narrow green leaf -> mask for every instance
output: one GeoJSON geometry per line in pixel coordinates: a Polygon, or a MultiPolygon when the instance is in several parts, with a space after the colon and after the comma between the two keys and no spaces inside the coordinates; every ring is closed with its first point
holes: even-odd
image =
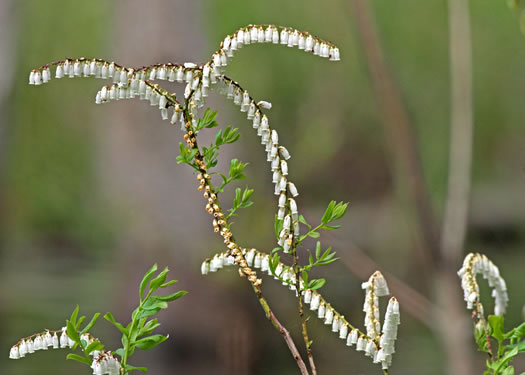
{"type": "Polygon", "coordinates": [[[165,267],[159,274],[159,275],[152,280],[150,281],[149,286],[150,291],[156,291],[165,281],[167,277],[167,274],[169,271],[168,267],[165,267]]]}
{"type": "Polygon", "coordinates": [[[312,227],[308,222],[307,222],[303,215],[299,215],[298,221],[303,224],[307,226],[310,231],[312,227]]]}
{"type": "Polygon", "coordinates": [[[324,279],[314,279],[310,281],[308,285],[308,289],[315,290],[320,288],[325,285],[326,280],[324,279]]]}
{"type": "Polygon", "coordinates": [[[321,235],[317,232],[312,232],[308,234],[309,237],[314,238],[319,238],[320,236],[321,235]]]}
{"type": "Polygon", "coordinates": [[[128,335],[128,329],[124,327],[121,323],[118,323],[110,312],[107,312],[103,317],[118,329],[125,335],[128,335]]]}
{"type": "Polygon", "coordinates": [[[136,347],[142,350],[148,350],[156,346],[164,341],[168,339],[168,338],[169,337],[158,334],[146,337],[136,341],[136,347]]]}
{"type": "Polygon", "coordinates": [[[326,224],[329,222],[330,222],[336,202],[335,201],[331,201],[328,206],[323,215],[322,220],[321,218],[321,223],[326,224]]]}
{"type": "Polygon", "coordinates": [[[187,291],[179,291],[172,294],[165,296],[155,296],[161,301],[163,301],[168,302],[173,301],[187,294],[187,291]]]}
{"type": "Polygon", "coordinates": [[[137,367],[130,365],[126,365],[125,367],[126,371],[130,372],[133,371],[139,371],[144,372],[144,373],[148,371],[148,369],[144,367],[137,367]]]}
{"type": "Polygon", "coordinates": [[[178,282],[178,280],[171,280],[167,282],[162,284],[161,286],[160,284],[160,288],[165,288],[174,284],[178,282]]]}
{"type": "Polygon", "coordinates": [[[79,310],[79,306],[78,304],[72,313],[72,314],[69,320],[71,321],[73,325],[76,325],[76,322],[79,310]]]}
{"type": "Polygon", "coordinates": [[[144,292],[147,284],[157,270],[157,264],[154,264],[147,272],[143,278],[140,284],[140,300],[142,301],[144,297],[144,292]]]}
{"type": "Polygon", "coordinates": [[[321,249],[321,244],[318,240],[316,243],[316,259],[319,259],[320,258],[322,247],[321,249]]]}
{"type": "Polygon", "coordinates": [[[90,366],[91,364],[91,360],[85,357],[83,357],[79,355],[71,353],[69,353],[66,357],[66,359],[73,360],[86,364],[90,366]]]}
{"type": "Polygon", "coordinates": [[[80,333],[83,334],[87,332],[94,326],[98,319],[100,315],[100,313],[96,313],[92,318],[88,324],[82,329],[80,333]]]}
{"type": "Polygon", "coordinates": [[[67,329],[66,330],[67,335],[76,343],[80,343],[80,337],[76,329],[76,328],[71,321],[67,321],[66,324],[67,329]]]}
{"type": "Polygon", "coordinates": [[[104,345],[98,341],[94,341],[90,344],[89,344],[85,350],[85,353],[89,355],[92,351],[97,350],[101,351],[102,350],[104,349],[104,345]]]}

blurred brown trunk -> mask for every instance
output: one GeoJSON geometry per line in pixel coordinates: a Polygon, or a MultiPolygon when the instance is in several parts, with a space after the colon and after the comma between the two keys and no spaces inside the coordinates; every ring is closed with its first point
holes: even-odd
{"type": "Polygon", "coordinates": [[[447,356],[447,373],[453,375],[469,375],[473,373],[471,346],[468,341],[466,318],[459,291],[459,285],[455,270],[459,264],[465,233],[470,175],[471,135],[468,130],[471,124],[470,49],[470,30],[467,0],[451,0],[451,62],[453,94],[452,93],[453,106],[452,133],[455,137],[458,128],[462,139],[453,138],[451,163],[459,163],[459,168],[452,166],[450,172],[453,179],[449,186],[449,192],[452,196],[450,216],[446,216],[444,226],[451,230],[445,231],[441,247],[438,238],[439,231],[431,206],[422,171],[420,158],[404,101],[387,64],[384,58],[373,13],[367,0],[351,0],[351,4],[364,51],[372,77],[375,95],[378,101],[380,112],[391,143],[392,152],[396,161],[398,180],[408,178],[408,186],[414,205],[421,238],[424,245],[420,257],[424,262],[426,275],[435,275],[435,293],[438,308],[432,314],[440,324],[435,330],[440,337],[447,356]],[[462,144],[464,149],[458,151],[462,144]]]}

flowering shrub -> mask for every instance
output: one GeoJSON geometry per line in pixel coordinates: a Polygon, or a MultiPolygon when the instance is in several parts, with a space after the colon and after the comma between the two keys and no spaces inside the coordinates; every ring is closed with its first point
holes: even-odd
{"type": "Polygon", "coordinates": [[[484,374],[489,375],[493,374],[512,375],[516,372],[511,364],[512,359],[521,352],[525,352],[525,322],[505,333],[504,328],[504,318],[509,298],[508,299],[506,284],[499,271],[498,267],[484,255],[471,253],[466,256],[462,268],[457,272],[461,279],[461,285],[464,292],[464,298],[467,303],[467,308],[473,310],[472,316],[475,322],[474,335],[479,350],[488,354],[487,369],[484,374]],[[476,274],[481,274],[492,289],[492,296],[495,301],[494,314],[485,318],[483,305],[480,301],[480,295],[479,286],[476,280],[476,274]],[[494,340],[497,344],[497,350],[493,345],[494,340]]]}
{"type": "MultiPolygon", "coordinates": [[[[249,25],[226,37],[208,62],[203,63],[163,64],[132,68],[100,59],[66,59],[47,64],[30,72],[29,81],[30,85],[40,85],[51,80],[53,66],[55,78],[93,77],[114,81],[98,90],[94,100],[98,104],[127,99],[142,99],[159,108],[162,119],[181,126],[184,140],[179,145],[178,163],[187,165],[193,169],[197,180],[197,188],[204,196],[214,232],[220,235],[224,243],[224,250],[202,261],[201,274],[207,275],[229,266],[238,266],[239,275],[248,281],[267,318],[284,339],[302,374],[317,374],[308,327],[307,308],[327,325],[346,345],[364,353],[387,374],[392,362],[400,319],[399,303],[395,297],[390,298],[382,323],[379,307],[379,298],[390,294],[384,275],[377,271],[362,285],[364,292],[364,330],[349,322],[320,292],[326,279],[310,279],[310,271],[317,267],[326,266],[337,260],[335,252],[318,242],[313,250],[307,249],[307,259],[300,259],[299,250],[307,238],[319,239],[322,232],[340,228],[335,222],[343,217],[347,210],[347,203],[331,201],[318,224],[311,224],[299,211],[297,201],[298,189],[290,179],[288,161],[291,156],[280,140],[277,130],[270,126],[268,112],[273,107],[270,102],[254,99],[242,85],[223,73],[237,50],[250,44],[269,43],[295,47],[333,61],[340,60],[339,49],[333,44],[308,33],[291,28],[272,25],[249,25]],[[244,113],[259,137],[271,169],[277,204],[274,224],[276,247],[268,252],[242,246],[235,240],[230,219],[239,215],[241,209],[251,207],[252,188],[236,188],[232,205],[225,209],[219,198],[229,185],[244,178],[247,164],[237,159],[230,160],[228,174],[219,173],[216,168],[222,147],[237,142],[241,136],[239,129],[227,126],[217,131],[213,143],[203,147],[197,142],[200,132],[219,127],[214,110],[203,109],[207,98],[211,91],[227,96],[244,113]],[[305,362],[287,328],[282,325],[263,294],[263,281],[258,271],[269,275],[293,292],[297,300],[297,311],[307,356],[305,362]],[[160,85],[158,81],[185,83],[184,97],[180,99],[160,85]]],[[[36,351],[62,348],[79,349],[81,354],[69,353],[67,358],[89,365],[95,374],[128,374],[134,371],[148,371],[143,367],[135,367],[128,362],[136,349],[148,350],[169,338],[153,332],[160,324],[154,315],[187,292],[181,291],[163,296],[154,293],[173,284],[175,280],[167,281],[167,267],[156,276],[157,267],[153,266],[145,275],[139,287],[140,304],[133,312],[128,325],[118,323],[110,312],[103,317],[122,333],[122,347],[111,351],[89,332],[99,318],[98,312],[84,327],[85,317],[78,317],[78,306],[60,330],[48,330],[21,339],[11,348],[9,358],[18,359],[36,351]]],[[[508,300],[506,285],[496,266],[484,255],[468,254],[459,273],[467,308],[473,311],[475,340],[480,350],[489,355],[486,374],[514,375],[513,358],[525,349],[525,323],[505,333],[503,316],[506,311],[508,300]],[[487,279],[495,300],[494,315],[485,316],[476,277],[479,272],[487,279]]]]}
{"type": "MultiPolygon", "coordinates": [[[[334,222],[343,217],[347,209],[347,203],[331,201],[318,225],[312,225],[299,213],[296,199],[299,190],[291,180],[287,161],[290,157],[288,150],[280,143],[277,130],[270,126],[267,112],[273,106],[269,102],[256,100],[238,83],[224,74],[224,70],[236,51],[246,45],[260,43],[280,44],[301,49],[332,61],[340,60],[339,50],[336,46],[313,35],[292,28],[270,25],[249,25],[226,37],[208,62],[198,65],[194,63],[174,64],[158,64],[137,68],[130,68],[100,59],[69,59],[53,62],[32,71],[29,77],[30,85],[48,83],[52,78],[51,67],[55,68],[55,78],[72,77],[91,77],[114,80],[112,84],[104,86],[96,93],[95,102],[99,104],[117,100],[138,98],[159,108],[162,118],[180,126],[185,135],[176,161],[193,169],[206,202],[206,210],[212,217],[213,231],[221,235],[226,250],[205,260],[201,268],[202,275],[217,271],[226,266],[238,266],[240,277],[246,277],[267,317],[283,337],[302,374],[317,374],[308,329],[305,304],[349,346],[363,352],[386,373],[391,364],[399,321],[399,303],[393,296],[389,301],[383,325],[381,321],[378,298],[390,294],[386,281],[381,272],[375,272],[362,286],[365,291],[364,318],[365,332],[352,324],[318,292],[325,283],[325,279],[311,279],[308,272],[316,267],[328,265],[337,260],[331,248],[324,249],[319,241],[315,249],[309,253],[307,262],[300,261],[298,250],[307,238],[319,239],[321,232],[339,228],[334,222]],[[250,206],[253,189],[235,189],[235,197],[231,207],[224,211],[218,197],[230,183],[244,179],[246,164],[236,159],[231,159],[228,176],[215,171],[221,147],[239,141],[240,129],[227,126],[216,133],[215,141],[210,146],[199,146],[197,137],[202,130],[218,127],[216,112],[209,109],[201,111],[211,89],[234,101],[246,115],[260,139],[273,173],[272,180],[277,198],[277,212],[275,218],[275,232],[277,247],[268,253],[240,246],[235,240],[229,219],[239,214],[239,210],[250,206]],[[269,274],[293,291],[297,299],[297,310],[309,363],[307,367],[289,332],[279,321],[262,293],[262,280],[257,273],[258,269],[269,274]],[[154,81],[185,82],[184,98],[180,100],[154,81]],[[281,261],[281,257],[288,257],[287,265],[281,261]]],[[[64,328],[58,331],[48,331],[22,339],[11,349],[10,358],[18,359],[35,350],[53,348],[80,348],[84,356],[69,353],[67,358],[91,365],[94,374],[128,374],[135,370],[147,370],[131,366],[127,361],[136,349],[149,349],[166,340],[168,336],[150,335],[159,324],[157,320],[148,318],[167,306],[167,302],[178,298],[186,292],[179,292],[166,296],[152,296],[153,291],[169,286],[173,282],[165,282],[167,269],[150,281],[157,267],[153,267],[145,276],[140,288],[140,306],[132,313],[132,321],[126,327],[117,322],[109,312],[104,317],[121,331],[123,347],[114,351],[105,351],[101,342],[90,335],[89,331],[98,319],[98,313],[87,326],[81,328],[84,318],[77,319],[78,309],[74,311],[64,328]],[[145,286],[149,281],[149,293],[143,297],[145,286]]]]}

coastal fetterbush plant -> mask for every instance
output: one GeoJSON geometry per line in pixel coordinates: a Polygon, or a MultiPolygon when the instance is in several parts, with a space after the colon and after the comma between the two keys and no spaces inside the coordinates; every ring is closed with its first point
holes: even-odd
{"type": "MultiPolygon", "coordinates": [[[[333,223],[342,218],[347,210],[347,203],[331,201],[319,223],[313,226],[299,213],[297,201],[298,189],[291,180],[288,162],[291,153],[280,142],[277,130],[270,126],[268,112],[273,104],[256,99],[237,82],[224,74],[224,70],[239,49],[250,44],[265,43],[279,44],[297,48],[332,61],[340,60],[339,48],[309,33],[286,27],[271,25],[249,25],[224,38],[210,60],[200,65],[194,63],[174,64],[157,64],[136,68],[131,68],[101,59],[66,59],[45,65],[30,72],[29,83],[35,85],[49,82],[52,76],[51,67],[55,68],[55,77],[92,77],[113,80],[111,84],[103,86],[97,93],[95,100],[97,104],[126,99],[142,99],[159,108],[162,118],[180,126],[185,138],[179,145],[178,163],[188,165],[195,171],[198,186],[206,201],[206,210],[212,217],[213,230],[220,235],[224,243],[224,250],[203,261],[201,269],[202,275],[217,271],[226,266],[237,266],[241,277],[246,277],[267,317],[283,337],[302,374],[317,374],[308,327],[307,307],[349,346],[363,352],[386,373],[392,362],[400,317],[398,302],[393,296],[389,301],[382,325],[378,298],[390,294],[386,281],[381,272],[375,272],[362,286],[365,291],[363,331],[352,324],[318,292],[325,283],[325,279],[314,279],[309,277],[311,269],[328,265],[337,260],[335,252],[318,242],[313,250],[307,250],[307,259],[300,259],[299,250],[307,238],[320,238],[322,231],[330,231],[340,227],[333,223]],[[199,132],[218,127],[216,112],[209,109],[200,112],[211,89],[232,100],[246,116],[259,137],[272,172],[272,181],[277,199],[275,222],[276,248],[267,252],[240,246],[233,235],[230,219],[239,214],[240,209],[249,207],[254,190],[250,188],[236,188],[233,204],[225,210],[218,199],[228,185],[245,178],[246,163],[236,159],[230,160],[228,174],[217,172],[218,157],[223,147],[238,141],[241,135],[238,128],[228,126],[217,131],[214,141],[208,146],[198,145],[199,132]],[[297,310],[309,366],[307,367],[288,330],[280,323],[263,294],[261,286],[263,282],[256,270],[268,273],[293,292],[297,300],[297,310]],[[180,99],[159,85],[156,81],[185,82],[184,98],[180,99]]],[[[107,319],[120,329],[126,339],[123,348],[113,353],[120,356],[120,373],[129,373],[132,369],[127,362],[134,343],[140,348],[131,331],[144,325],[135,311],[133,321],[125,328],[106,315],[107,319]]],[[[69,323],[66,332],[86,354],[86,359],[76,358],[87,363],[89,349],[100,350],[98,346],[76,337],[83,334],[74,323],[69,323]]],[[[101,373],[112,373],[119,363],[112,359],[113,364],[101,373]]],[[[13,349],[12,357],[20,356],[19,343],[13,349]]],[[[100,358],[115,358],[112,353],[101,352],[100,358]]],[[[141,305],[144,311],[147,300],[143,300],[141,288],[141,305]]],[[[163,306],[164,300],[157,299],[158,306],[163,306]]],[[[158,335],[158,343],[165,339],[158,335]]]]}
{"type": "Polygon", "coordinates": [[[486,375],[515,375],[515,370],[511,363],[514,358],[520,353],[525,352],[525,322],[507,332],[504,331],[504,315],[506,311],[509,298],[507,292],[506,284],[499,271],[498,267],[484,255],[471,253],[466,256],[462,268],[457,272],[461,279],[461,285],[464,292],[464,298],[467,303],[467,308],[472,310],[472,317],[474,321],[474,337],[479,350],[488,354],[486,375]],[[481,274],[483,278],[487,280],[494,299],[494,313],[486,318],[484,308],[480,300],[480,291],[476,278],[477,274],[481,274]]]}
{"type": "Polygon", "coordinates": [[[9,359],[19,359],[40,350],[57,349],[70,349],[74,351],[79,348],[82,354],[69,353],[66,358],[83,363],[91,367],[94,375],[111,374],[109,375],[128,374],[134,371],[146,372],[148,368],[132,366],[128,361],[136,349],[145,350],[151,349],[166,340],[168,336],[153,333],[160,325],[157,319],[152,317],[168,307],[168,303],[182,297],[186,292],[180,291],[165,295],[153,295],[156,291],[173,285],[177,280],[167,280],[168,267],[153,278],[158,269],[156,264],[145,275],[141,282],[139,290],[139,306],[133,311],[130,323],[125,326],[115,320],[111,313],[105,313],[104,318],[121,332],[121,339],[122,347],[113,351],[107,350],[99,339],[91,335],[90,331],[98,320],[100,313],[96,313],[89,322],[83,327],[85,316],[78,317],[79,306],[76,307],[66,325],[59,330],[46,330],[21,339],[10,350],[9,359]]]}

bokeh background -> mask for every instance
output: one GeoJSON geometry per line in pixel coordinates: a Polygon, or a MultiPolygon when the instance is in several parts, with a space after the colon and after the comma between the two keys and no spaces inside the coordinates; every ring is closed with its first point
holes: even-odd
{"type": "MultiPolygon", "coordinates": [[[[443,311],[451,307],[438,296],[443,292],[438,270],[429,270],[413,200],[401,169],[396,167],[396,137],[388,131],[358,30],[352,1],[299,2],[222,0],[76,1],[0,0],[0,323],[0,369],[9,375],[89,373],[89,369],[64,361],[64,351],[39,352],[22,361],[8,361],[8,350],[19,338],[47,328],[59,328],[78,302],[84,314],[111,311],[124,322],[137,302],[137,287],[142,274],[155,262],[171,267],[171,274],[189,294],[161,314],[161,331],[170,334],[169,341],[145,355],[137,355],[136,364],[149,367],[152,374],[294,374],[298,372],[282,339],[267,322],[249,286],[232,268],[205,277],[200,275],[201,260],[221,250],[221,241],[213,232],[191,170],[175,163],[182,132],[161,120],[157,110],[140,102],[123,101],[96,107],[93,99],[102,81],[66,78],[38,88],[27,85],[28,71],[47,62],[68,57],[101,57],[131,67],[163,62],[206,61],[225,35],[249,23],[271,23],[294,26],[332,41],[340,47],[343,61],[335,63],[283,46],[261,45],[241,49],[226,73],[249,89],[252,96],[273,102],[270,119],[293,156],[289,163],[292,177],[301,192],[297,203],[309,222],[317,221],[330,200],[351,201],[342,229],[322,236],[324,246],[332,245],[342,260],[316,273],[328,277],[322,294],[351,321],[361,326],[363,293],[359,283],[377,267],[395,282],[402,308],[402,320],[392,374],[450,374],[450,347],[443,337],[443,311]]],[[[525,37],[520,34],[516,16],[503,1],[471,1],[475,126],[470,216],[465,251],[485,252],[499,267],[508,284],[510,303],[506,320],[509,326],[521,322],[525,295],[525,105],[525,37]]],[[[408,116],[409,130],[418,150],[433,218],[438,232],[446,199],[450,121],[450,98],[447,5],[444,0],[368,1],[387,65],[408,116]]],[[[247,179],[238,185],[255,188],[254,204],[235,221],[234,232],[241,245],[267,250],[273,249],[273,217],[276,205],[264,154],[248,121],[223,97],[212,97],[208,104],[218,109],[221,126],[231,124],[242,129],[242,141],[224,151],[222,160],[235,157],[248,162],[247,179]]],[[[348,348],[315,318],[311,320],[314,350],[320,374],[377,374],[381,371],[360,354],[348,348]]],[[[295,298],[277,283],[266,277],[262,287],[274,310],[301,343],[295,298]]],[[[480,374],[484,359],[468,336],[462,347],[471,357],[463,359],[472,374],[480,374]]],[[[101,321],[94,332],[110,346],[118,345],[117,331],[101,321]]],[[[444,315],[467,322],[469,313],[463,308],[458,280],[456,291],[444,291],[459,308],[459,316],[444,315]]],[[[515,367],[525,372],[523,359],[515,367]]]]}

